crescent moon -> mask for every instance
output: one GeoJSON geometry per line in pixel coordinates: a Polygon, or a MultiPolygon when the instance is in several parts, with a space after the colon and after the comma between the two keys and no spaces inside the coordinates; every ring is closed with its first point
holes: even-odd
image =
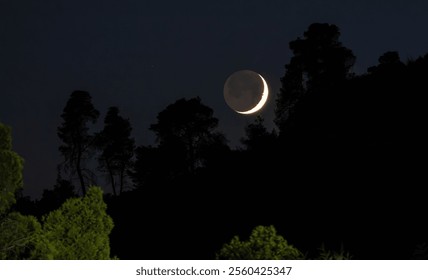
{"type": "Polygon", "coordinates": [[[258,111],[263,107],[267,100],[269,92],[268,86],[264,78],[259,74],[258,74],[261,79],[263,83],[264,87],[261,99],[260,100],[256,106],[249,110],[245,111],[236,111],[237,113],[244,114],[250,114],[254,113],[258,111]]]}

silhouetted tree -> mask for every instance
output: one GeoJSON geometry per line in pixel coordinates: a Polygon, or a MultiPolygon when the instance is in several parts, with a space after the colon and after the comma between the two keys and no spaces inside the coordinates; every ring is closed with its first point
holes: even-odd
{"type": "Polygon", "coordinates": [[[157,137],[158,147],[163,155],[168,156],[168,161],[163,162],[164,167],[167,163],[174,173],[194,173],[197,168],[204,165],[204,156],[211,147],[220,145],[222,146],[226,145],[224,136],[216,130],[218,123],[218,119],[213,116],[213,110],[202,104],[200,98],[198,97],[187,100],[181,99],[170,105],[163,111],[158,114],[157,119],[157,123],[151,125],[150,129],[155,132],[157,137]]]}
{"type": "Polygon", "coordinates": [[[224,245],[216,255],[216,259],[243,260],[278,260],[285,259],[294,260],[303,259],[304,255],[300,251],[290,244],[280,235],[278,235],[274,226],[257,226],[252,232],[248,240],[246,241],[241,241],[238,236],[234,236],[230,243],[224,245]]]}
{"type": "Polygon", "coordinates": [[[24,195],[23,189],[19,189],[21,190],[17,191],[15,196],[16,198],[16,204],[11,207],[11,212],[17,212],[24,215],[32,215],[38,217],[38,213],[40,213],[39,211],[38,202],[28,195],[24,195]]]}
{"type": "Polygon", "coordinates": [[[93,137],[88,130],[88,122],[95,123],[98,118],[99,113],[93,106],[89,93],[84,91],[74,91],[69,98],[61,116],[63,118],[63,122],[59,128],[58,126],[58,135],[63,143],[59,149],[64,157],[66,166],[71,169],[72,174],[77,173],[82,193],[85,194],[87,185],[85,173],[90,172],[85,167],[86,157],[93,147],[93,137]]]}
{"type": "Polygon", "coordinates": [[[107,173],[112,187],[113,194],[122,193],[128,172],[132,166],[132,159],[134,154],[135,144],[135,140],[129,136],[131,135],[132,128],[128,119],[125,119],[119,115],[119,111],[117,107],[110,107],[104,121],[104,128],[101,132],[97,134],[97,147],[101,150],[101,154],[98,159],[101,170],[107,173]]]}
{"type": "Polygon", "coordinates": [[[130,174],[134,185],[137,189],[141,189],[146,186],[150,185],[156,182],[159,183],[161,181],[169,179],[165,174],[165,170],[167,158],[162,154],[160,149],[155,147],[142,145],[136,148],[135,153],[135,159],[133,168],[130,174]]]}
{"type": "Polygon", "coordinates": [[[383,71],[388,73],[389,74],[394,74],[392,73],[400,70],[404,70],[405,65],[400,59],[399,53],[395,51],[389,51],[380,56],[378,60],[379,64],[379,65],[371,67],[369,67],[367,71],[370,73],[382,72],[383,71]]]}
{"type": "Polygon", "coordinates": [[[63,179],[60,176],[52,189],[45,189],[40,200],[36,203],[38,210],[38,218],[50,212],[59,208],[64,202],[70,198],[77,197],[77,195],[75,192],[74,187],[70,181],[63,179]]]}
{"type": "Polygon", "coordinates": [[[2,215],[6,213],[9,209],[16,201],[15,194],[23,185],[23,179],[22,175],[23,165],[23,159],[16,153],[12,149],[12,145],[11,128],[1,123],[0,124],[0,220],[2,215]]]}
{"type": "MultiPolygon", "coordinates": [[[[411,88],[415,81],[414,79],[408,76],[406,66],[400,59],[398,52],[393,51],[389,51],[380,56],[378,60],[380,64],[368,68],[368,74],[362,76],[358,81],[359,85],[354,88],[359,88],[359,92],[354,93],[364,96],[354,110],[355,115],[362,111],[364,112],[354,122],[364,124],[360,133],[367,136],[370,135],[370,145],[377,145],[381,143],[389,142],[396,137],[396,132],[401,131],[409,124],[405,121],[409,116],[408,108],[414,106],[413,101],[409,102],[413,94],[411,88]]],[[[350,89],[351,92],[356,89],[350,89]]]]}
{"type": "Polygon", "coordinates": [[[350,75],[350,71],[355,59],[352,51],[343,46],[339,39],[340,34],[339,29],[336,25],[315,23],[310,25],[308,29],[304,34],[304,39],[299,38],[290,42],[289,46],[293,53],[290,63],[285,66],[286,72],[283,78],[281,78],[282,86],[276,100],[275,118],[275,122],[280,130],[280,134],[284,134],[288,129],[297,127],[300,129],[318,129],[320,125],[328,124],[331,113],[330,110],[332,106],[331,102],[336,102],[338,88],[350,75]]]}
{"type": "Polygon", "coordinates": [[[408,78],[406,82],[408,92],[412,92],[412,95],[407,97],[405,104],[401,104],[402,107],[406,105],[406,112],[409,118],[408,120],[405,120],[405,132],[409,140],[412,139],[411,142],[417,141],[418,145],[414,145],[417,143],[410,144],[418,150],[420,147],[424,147],[428,137],[424,129],[420,129],[425,126],[426,112],[426,104],[425,99],[428,89],[428,85],[426,77],[428,76],[428,52],[427,54],[407,63],[407,76],[408,78]]]}
{"type": "Polygon", "coordinates": [[[272,148],[275,142],[276,136],[276,132],[273,130],[272,132],[268,132],[266,127],[264,125],[264,120],[261,116],[257,116],[254,122],[250,124],[245,127],[246,137],[240,141],[245,145],[247,150],[263,150],[267,149],[272,148]]]}

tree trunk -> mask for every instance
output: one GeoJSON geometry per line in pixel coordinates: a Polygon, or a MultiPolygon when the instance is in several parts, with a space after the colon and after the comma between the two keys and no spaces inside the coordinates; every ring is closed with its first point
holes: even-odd
{"type": "Polygon", "coordinates": [[[78,155],[76,165],[76,169],[79,179],[81,186],[82,194],[85,195],[86,195],[86,189],[82,172],[81,165],[80,167],[81,161],[81,152],[79,148],[78,155]]]}
{"type": "Polygon", "coordinates": [[[117,196],[116,187],[114,177],[114,175],[111,167],[107,160],[106,159],[106,163],[110,178],[111,183],[114,196],[117,196]]]}
{"type": "Polygon", "coordinates": [[[123,191],[124,181],[124,171],[122,167],[122,170],[120,172],[120,193],[121,195],[123,191]]]}

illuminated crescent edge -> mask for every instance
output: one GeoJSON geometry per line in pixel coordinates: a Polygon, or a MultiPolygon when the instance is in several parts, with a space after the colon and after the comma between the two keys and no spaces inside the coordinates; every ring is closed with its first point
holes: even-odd
{"type": "Polygon", "coordinates": [[[263,77],[259,74],[258,74],[259,76],[262,80],[264,87],[264,88],[261,99],[260,100],[256,106],[251,109],[247,111],[235,111],[241,114],[251,114],[258,111],[259,110],[263,107],[266,102],[268,97],[269,91],[267,84],[263,77]]]}

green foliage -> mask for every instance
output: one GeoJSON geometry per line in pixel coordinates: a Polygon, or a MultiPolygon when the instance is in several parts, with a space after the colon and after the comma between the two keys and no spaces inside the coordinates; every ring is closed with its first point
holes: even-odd
{"type": "Polygon", "coordinates": [[[289,244],[282,236],[277,234],[276,229],[272,226],[257,226],[252,232],[248,240],[246,241],[240,241],[239,236],[234,236],[230,243],[224,245],[216,256],[216,259],[243,260],[273,260],[288,259],[295,260],[304,258],[303,254],[293,246],[289,244]]]}
{"type": "Polygon", "coordinates": [[[11,128],[1,123],[0,124],[0,150],[11,150],[12,148],[12,143],[11,128]]]}
{"type": "Polygon", "coordinates": [[[59,209],[51,212],[45,217],[43,227],[34,216],[25,216],[17,212],[7,213],[10,207],[15,201],[15,194],[23,184],[22,176],[23,160],[12,149],[10,128],[0,123],[0,259],[109,259],[110,250],[109,235],[113,227],[113,222],[106,212],[107,207],[103,200],[102,190],[97,187],[90,187],[86,195],[80,198],[71,198],[65,201],[59,209]]]}
{"type": "Polygon", "coordinates": [[[16,212],[12,212],[0,221],[0,259],[38,259],[42,258],[44,259],[49,258],[49,249],[48,244],[44,238],[42,232],[42,227],[35,217],[22,215],[16,212]]]}
{"type": "Polygon", "coordinates": [[[16,153],[12,149],[12,144],[11,129],[7,126],[1,123],[0,124],[0,216],[6,212],[15,202],[15,192],[22,187],[23,183],[22,171],[23,169],[23,159],[16,153]]]}
{"type": "Polygon", "coordinates": [[[103,200],[102,191],[99,187],[92,186],[88,190],[86,195],[81,198],[70,198],[57,210],[50,212],[44,219],[43,229],[45,237],[52,246],[52,250],[51,254],[53,259],[70,259],[74,260],[85,259],[92,259],[101,260],[110,258],[110,254],[109,235],[113,227],[113,222],[106,212],[107,207],[103,200]]]}
{"type": "Polygon", "coordinates": [[[319,249],[319,255],[317,259],[322,260],[347,260],[352,259],[352,255],[344,250],[343,245],[340,250],[339,252],[326,249],[324,244],[323,243],[319,249]]]}
{"type": "Polygon", "coordinates": [[[15,212],[9,214],[0,219],[0,259],[101,259],[109,259],[110,250],[109,241],[109,235],[113,227],[112,219],[106,213],[106,204],[104,203],[101,189],[97,187],[90,187],[85,197],[73,198],[68,199],[61,207],[45,216],[43,226],[32,216],[25,216],[15,212]]]}

